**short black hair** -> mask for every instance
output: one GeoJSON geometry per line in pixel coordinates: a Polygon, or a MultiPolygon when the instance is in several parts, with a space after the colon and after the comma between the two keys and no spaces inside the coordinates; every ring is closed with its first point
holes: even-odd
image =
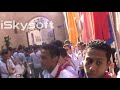
{"type": "Polygon", "coordinates": [[[50,44],[56,45],[58,47],[63,47],[63,42],[59,40],[54,40],[53,42],[52,40],[50,44]]]}
{"type": "Polygon", "coordinates": [[[87,45],[86,50],[88,48],[92,48],[102,50],[106,52],[107,61],[110,61],[111,55],[112,54],[111,51],[111,46],[106,43],[105,41],[99,40],[92,40],[94,41],[90,41],[87,45]]]}
{"type": "Polygon", "coordinates": [[[3,56],[7,54],[8,54],[8,50],[6,49],[2,49],[1,54],[3,56]]]}
{"type": "Polygon", "coordinates": [[[60,52],[58,47],[52,44],[44,44],[46,45],[42,45],[42,49],[48,50],[50,54],[51,58],[53,58],[57,56],[59,57],[60,56],[60,52]]]}
{"type": "Polygon", "coordinates": [[[8,49],[7,47],[8,51],[13,51],[12,47],[8,47],[8,49]]]}
{"type": "Polygon", "coordinates": [[[39,48],[37,46],[33,46],[33,50],[37,50],[39,48]]]}
{"type": "Polygon", "coordinates": [[[22,50],[23,48],[23,46],[21,45],[19,45],[17,50],[22,50]]]}
{"type": "Polygon", "coordinates": [[[24,50],[25,52],[29,52],[30,50],[27,46],[24,50]]]}
{"type": "Polygon", "coordinates": [[[70,44],[72,43],[68,40],[66,40],[65,39],[64,44],[70,44]]]}
{"type": "Polygon", "coordinates": [[[59,48],[60,54],[62,57],[66,57],[67,56],[67,52],[64,48],[60,47],[59,48]]]}
{"type": "Polygon", "coordinates": [[[115,48],[111,48],[111,53],[113,58],[113,62],[115,62],[115,55],[116,49],[115,48]]]}
{"type": "Polygon", "coordinates": [[[83,42],[78,42],[77,44],[81,45],[80,46],[84,44],[83,42]]]}
{"type": "Polygon", "coordinates": [[[67,48],[72,49],[70,44],[66,44],[62,47],[69,47],[67,48]]]}

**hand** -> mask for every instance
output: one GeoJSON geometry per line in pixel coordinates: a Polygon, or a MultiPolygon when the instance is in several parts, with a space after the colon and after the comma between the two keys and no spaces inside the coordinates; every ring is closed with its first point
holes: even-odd
{"type": "Polygon", "coordinates": [[[116,64],[112,63],[111,64],[109,68],[109,73],[112,78],[117,78],[117,76],[114,71],[114,65],[116,64]]]}
{"type": "Polygon", "coordinates": [[[61,65],[65,63],[66,60],[60,56],[60,57],[57,64],[61,65]]]}

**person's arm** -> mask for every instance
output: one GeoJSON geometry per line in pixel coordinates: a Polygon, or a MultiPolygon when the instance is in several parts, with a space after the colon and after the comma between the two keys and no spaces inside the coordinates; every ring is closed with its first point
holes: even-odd
{"type": "Polygon", "coordinates": [[[77,76],[66,70],[63,70],[59,73],[61,74],[57,77],[60,78],[79,78],[79,76],[77,76]]]}

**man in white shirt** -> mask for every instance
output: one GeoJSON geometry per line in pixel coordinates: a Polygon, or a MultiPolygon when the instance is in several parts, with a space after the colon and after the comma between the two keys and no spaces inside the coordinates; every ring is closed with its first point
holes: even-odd
{"type": "Polygon", "coordinates": [[[41,55],[41,62],[45,70],[43,72],[43,77],[46,78],[75,78],[73,74],[69,71],[64,69],[59,73],[58,77],[55,76],[57,75],[60,65],[59,66],[58,62],[60,58],[60,52],[57,46],[55,46],[51,44],[47,44],[42,46],[41,55]]]}
{"type": "Polygon", "coordinates": [[[9,59],[14,63],[12,64],[16,65],[16,61],[13,55],[13,51],[12,47],[8,47],[7,50],[8,48],[9,59]]]}
{"type": "Polygon", "coordinates": [[[79,71],[82,75],[83,76],[84,75],[83,62],[83,52],[86,47],[86,43],[85,45],[83,42],[79,42],[77,43],[78,51],[77,55],[79,62],[79,66],[80,70],[79,71]]]}
{"type": "Polygon", "coordinates": [[[3,49],[1,55],[2,57],[0,61],[0,70],[1,78],[7,78],[13,74],[15,73],[15,67],[13,63],[9,58],[8,50],[7,49],[3,49]]]}
{"type": "Polygon", "coordinates": [[[35,78],[38,78],[40,73],[41,76],[43,70],[42,65],[40,61],[40,55],[41,53],[39,49],[38,51],[38,48],[36,46],[32,48],[34,49],[33,53],[30,54],[30,55],[32,59],[34,71],[35,78]]]}
{"type": "Polygon", "coordinates": [[[21,46],[19,46],[17,50],[19,50],[13,54],[16,64],[16,68],[18,73],[21,73],[24,77],[25,79],[27,76],[26,67],[27,69],[26,65],[27,61],[26,60],[25,54],[23,52],[23,47],[21,46]],[[20,69],[22,70],[17,70],[20,69]]]}
{"type": "MultiPolygon", "coordinates": [[[[69,76],[69,79],[71,77],[71,78],[78,78],[79,76],[78,73],[74,67],[73,63],[71,62],[71,60],[69,60],[70,58],[68,57],[66,50],[64,48],[59,48],[59,51],[60,51],[60,58],[59,58],[58,64],[61,67],[61,72],[59,71],[60,72],[60,75],[59,76],[62,77],[62,76],[60,76],[62,74],[62,72],[68,71],[67,75],[69,76]],[[69,75],[68,74],[69,74],[69,75]]],[[[64,76],[66,77],[66,75],[63,76],[64,79],[64,76]]]]}
{"type": "Polygon", "coordinates": [[[71,45],[67,44],[66,44],[62,47],[64,47],[68,54],[68,56],[72,59],[70,59],[73,64],[76,70],[77,66],[78,68],[79,63],[78,59],[75,54],[75,53],[72,52],[72,50],[71,45]]]}

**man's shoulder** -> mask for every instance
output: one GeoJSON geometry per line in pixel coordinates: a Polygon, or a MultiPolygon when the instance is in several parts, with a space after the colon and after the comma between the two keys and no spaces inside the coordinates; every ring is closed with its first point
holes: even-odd
{"type": "Polygon", "coordinates": [[[1,59],[0,58],[0,63],[3,63],[1,59]]]}
{"type": "Polygon", "coordinates": [[[5,64],[1,59],[0,62],[0,66],[4,65],[5,64]]]}
{"type": "Polygon", "coordinates": [[[78,78],[79,76],[74,74],[69,71],[65,69],[61,71],[59,77],[60,78],[78,78]]]}
{"type": "Polygon", "coordinates": [[[32,56],[36,54],[33,52],[29,55],[32,56]]]}

